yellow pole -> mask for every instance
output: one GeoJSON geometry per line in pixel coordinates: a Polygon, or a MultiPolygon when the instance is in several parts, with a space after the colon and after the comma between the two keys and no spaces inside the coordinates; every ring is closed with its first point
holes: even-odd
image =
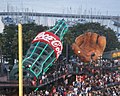
{"type": "Polygon", "coordinates": [[[20,24],[18,24],[18,36],[19,50],[19,96],[23,96],[23,76],[22,63],[22,25],[20,24]]]}

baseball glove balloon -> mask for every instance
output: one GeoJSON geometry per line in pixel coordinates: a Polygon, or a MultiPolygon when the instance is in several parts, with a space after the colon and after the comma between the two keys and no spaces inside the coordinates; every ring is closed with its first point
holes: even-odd
{"type": "Polygon", "coordinates": [[[102,36],[99,35],[99,34],[91,32],[87,32],[84,34],[80,35],[75,39],[75,43],[72,44],[72,48],[75,54],[79,57],[82,62],[90,62],[91,60],[91,59],[95,61],[101,56],[102,56],[104,50],[106,46],[106,37],[102,36]]]}

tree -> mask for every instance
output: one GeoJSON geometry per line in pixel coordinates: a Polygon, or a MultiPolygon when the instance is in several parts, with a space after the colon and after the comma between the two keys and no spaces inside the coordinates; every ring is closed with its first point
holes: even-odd
{"type": "MultiPolygon", "coordinates": [[[[113,50],[117,48],[120,49],[120,43],[117,38],[115,32],[110,28],[106,28],[106,26],[102,26],[98,23],[87,23],[85,24],[78,24],[74,26],[69,28],[69,32],[65,35],[64,39],[64,46],[66,46],[65,44],[68,43],[69,45],[68,44],[69,51],[72,55],[73,53],[73,52],[70,47],[73,42],[74,42],[75,38],[81,34],[83,34],[85,32],[89,31],[98,33],[98,34],[106,36],[107,41],[107,45],[105,51],[109,51],[113,50]]],[[[16,58],[17,60],[18,54],[18,26],[14,25],[9,25],[11,26],[5,26],[5,28],[3,32],[3,33],[0,34],[1,37],[0,42],[2,50],[2,53],[5,59],[6,58],[9,62],[10,64],[14,64],[14,59],[16,58]]],[[[30,46],[31,42],[35,37],[38,33],[48,29],[48,27],[32,23],[30,24],[23,24],[23,56],[25,55],[27,51],[30,46]]],[[[65,48],[67,47],[64,47],[63,54],[64,54],[66,49],[65,48]]]]}
{"type": "Polygon", "coordinates": [[[1,32],[0,35],[0,57],[1,63],[0,64],[0,68],[1,72],[0,70],[1,74],[3,74],[3,70],[2,66],[3,62],[2,55],[2,50],[3,40],[1,32]]]}
{"type": "MultiPolygon", "coordinates": [[[[3,39],[3,43],[2,47],[4,56],[10,64],[14,64],[14,59],[19,59],[17,58],[18,56],[18,26],[14,25],[8,25],[10,26],[5,26],[5,28],[2,34],[3,39]]],[[[23,31],[22,30],[23,34],[23,56],[25,55],[27,51],[30,46],[31,42],[39,32],[46,30],[48,28],[45,26],[39,25],[32,23],[30,24],[24,24],[22,25],[23,31]]]]}
{"type": "Polygon", "coordinates": [[[14,51],[14,47],[13,49],[12,46],[13,39],[17,29],[17,26],[11,25],[9,26],[5,26],[5,28],[2,34],[3,39],[3,43],[2,47],[3,51],[3,58],[5,58],[7,62],[8,60],[9,63],[13,63],[14,62],[13,58],[15,58],[15,56],[13,52],[14,51]]]}
{"type": "Polygon", "coordinates": [[[67,42],[71,41],[70,44],[71,45],[74,41],[76,37],[86,32],[88,32],[88,31],[97,33],[106,37],[107,44],[106,47],[105,51],[109,51],[114,50],[117,48],[120,49],[120,42],[119,42],[117,37],[115,33],[115,31],[114,31],[110,28],[108,28],[104,25],[100,25],[100,23],[88,23],[84,24],[78,24],[70,28],[69,27],[70,31],[66,34],[66,37],[64,38],[68,38],[65,40],[69,40],[67,42]]]}

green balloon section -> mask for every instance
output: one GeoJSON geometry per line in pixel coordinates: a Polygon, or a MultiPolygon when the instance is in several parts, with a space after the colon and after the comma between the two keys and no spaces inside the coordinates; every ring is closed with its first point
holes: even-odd
{"type": "MultiPolygon", "coordinates": [[[[39,78],[40,75],[41,77],[43,73],[47,72],[47,71],[56,59],[56,55],[52,47],[48,44],[47,43],[38,41],[38,42],[31,43],[31,45],[27,52],[27,53],[25,57],[22,62],[23,68],[23,77],[26,78],[35,78],[33,77],[39,78]]],[[[51,32],[58,36],[62,43],[63,38],[65,34],[68,30],[68,26],[63,18],[62,20],[58,20],[54,26],[54,27],[46,31],[47,32],[51,32]]],[[[18,80],[18,64],[15,64],[13,68],[10,73],[10,79],[13,80],[18,80]]]]}

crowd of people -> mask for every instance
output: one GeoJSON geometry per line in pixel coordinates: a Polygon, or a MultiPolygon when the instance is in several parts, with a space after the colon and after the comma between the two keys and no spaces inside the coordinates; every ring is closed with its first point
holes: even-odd
{"type": "Polygon", "coordinates": [[[112,86],[114,87],[107,88],[101,91],[102,90],[98,91],[93,91],[92,94],[93,92],[93,96],[119,96],[120,94],[120,86],[112,86]]]}
{"type": "Polygon", "coordinates": [[[80,62],[78,58],[73,58],[69,60],[69,63],[64,62],[60,60],[60,61],[56,62],[59,63],[54,65],[56,65],[54,69],[54,70],[49,71],[48,73],[44,73],[42,77],[39,80],[39,86],[45,84],[46,88],[45,89],[41,89],[41,88],[37,91],[33,91],[27,96],[120,96],[120,70],[118,69],[120,65],[120,61],[118,60],[111,61],[109,60],[98,60],[98,62],[94,62],[87,64],[80,62]],[[58,81],[59,78],[62,81],[58,81]],[[57,84],[55,83],[51,83],[53,82],[57,82],[57,84]]]}

